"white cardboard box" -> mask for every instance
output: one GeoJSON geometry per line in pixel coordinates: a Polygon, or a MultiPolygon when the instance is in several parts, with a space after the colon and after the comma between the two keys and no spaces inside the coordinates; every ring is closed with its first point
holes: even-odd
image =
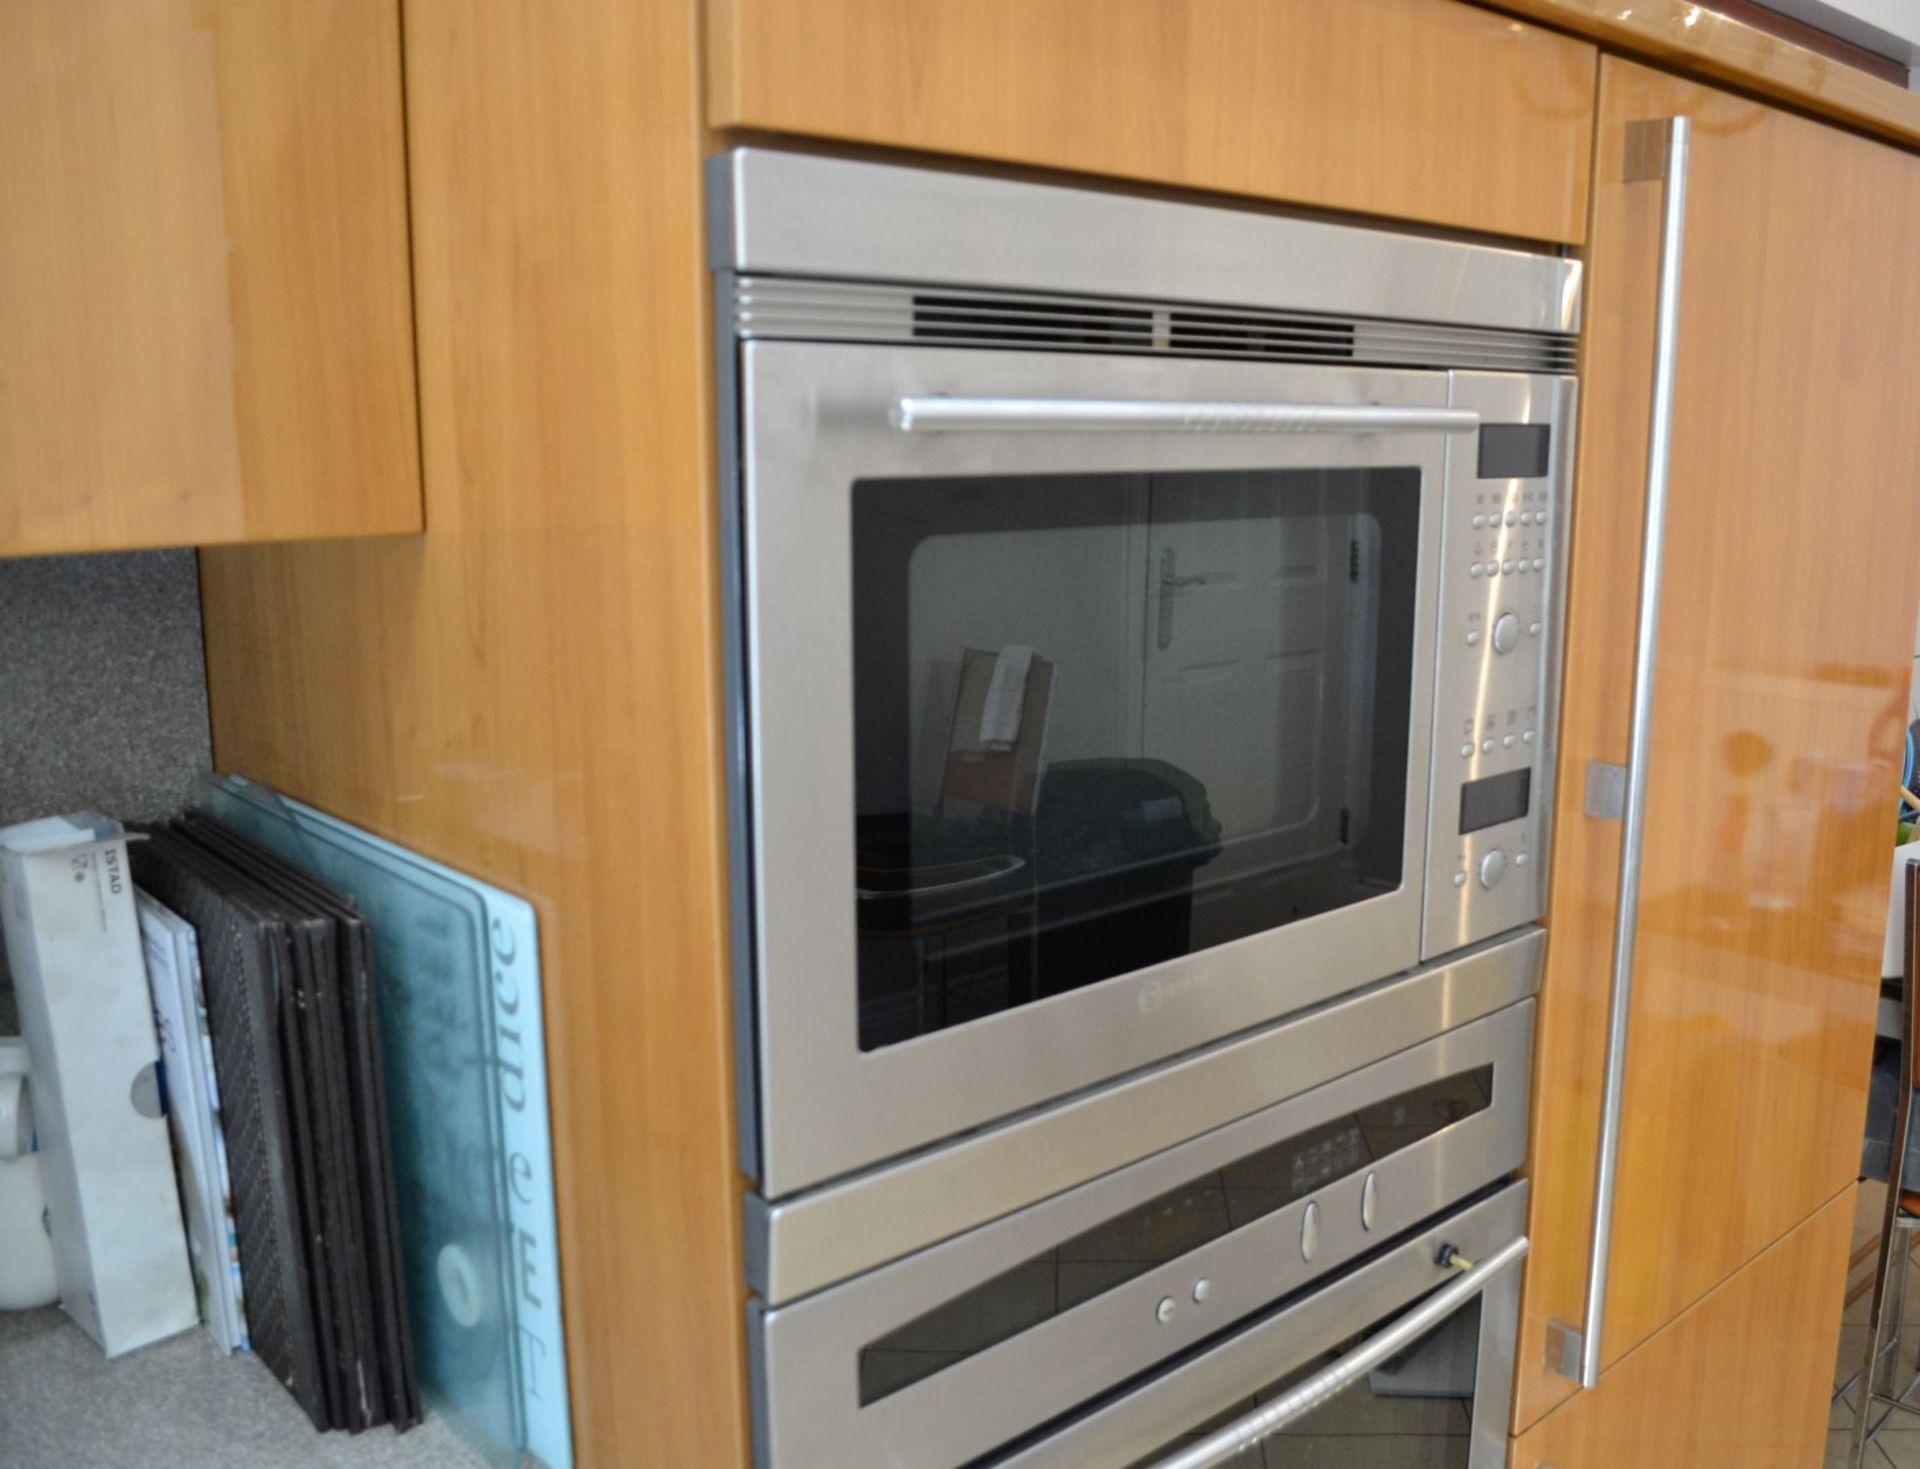
{"type": "Polygon", "coordinates": [[[0,920],[32,1066],[34,1111],[63,1308],[111,1357],[186,1329],[199,1319],[189,1268],[166,1120],[161,1114],[156,1071],[157,1048],[123,829],[107,818],[83,812],[0,829],[0,920]]]}

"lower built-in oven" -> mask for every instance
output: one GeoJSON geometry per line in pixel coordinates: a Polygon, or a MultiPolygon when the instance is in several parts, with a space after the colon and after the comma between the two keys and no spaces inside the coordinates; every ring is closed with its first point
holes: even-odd
{"type": "Polygon", "coordinates": [[[730,648],[744,1156],[764,1201],[783,1201],[1252,1029],[1537,920],[1542,910],[1579,265],[1555,256],[1193,204],[751,149],[718,160],[714,193],[726,439],[730,648]]]}
{"type": "MultiPolygon", "coordinates": [[[[766,1469],[931,1469],[989,1463],[1114,1466],[1156,1463],[1498,1465],[1504,1449],[1526,1185],[1507,1182],[1525,1155],[1534,1001],[1520,998],[1403,1049],[1367,1049],[1367,1034],[1395,1041],[1386,1011],[1432,1003],[1442,977],[1401,981],[1363,1000],[1348,1042],[1366,1064],[849,1280],[751,1312],[756,1454],[766,1469]],[[1248,1442],[1221,1457],[1179,1458],[1232,1425],[1248,1442]],[[1365,1435],[1365,1459],[1342,1459],[1328,1441],[1365,1435]]],[[[1175,1108],[1231,1096],[1258,1053],[1174,1067],[1175,1108]]],[[[1523,939],[1453,981],[1444,997],[1473,1014],[1495,978],[1539,957],[1538,939],[1523,939]]],[[[805,1285],[787,1260],[785,1283],[805,1285]]],[[[1111,1101],[1108,1122],[1129,1116],[1111,1101]]]]}

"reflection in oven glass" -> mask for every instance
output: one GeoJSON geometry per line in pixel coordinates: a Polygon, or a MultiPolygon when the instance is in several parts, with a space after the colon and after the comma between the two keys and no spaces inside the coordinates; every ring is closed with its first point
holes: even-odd
{"type": "Polygon", "coordinates": [[[852,516],[859,1043],[866,1050],[906,1041],[1387,893],[1400,887],[1406,807],[1420,473],[1411,467],[861,481],[852,486],[852,516]]]}
{"type": "MultiPolygon", "coordinates": [[[[1472,1406],[1480,1331],[1478,1301],[1463,1307],[1434,1330],[1324,1404],[1228,1461],[1235,1469],[1467,1469],[1471,1453],[1472,1406]]],[[[1363,1334],[1240,1401],[1188,1433],[1136,1461],[1127,1469],[1143,1469],[1268,1404],[1365,1342],[1363,1334]]]]}
{"type": "Polygon", "coordinates": [[[858,1355],[859,1399],[864,1407],[1199,1248],[1491,1106],[1492,1068],[1484,1066],[1428,1083],[1262,1149],[1125,1211],[947,1301],[865,1346],[858,1355]]]}

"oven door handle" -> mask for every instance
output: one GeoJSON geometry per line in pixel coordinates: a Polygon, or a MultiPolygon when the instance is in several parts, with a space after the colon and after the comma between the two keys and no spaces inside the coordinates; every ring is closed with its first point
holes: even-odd
{"type": "Polygon", "coordinates": [[[1528,1251],[1529,1241],[1524,1235],[1509,1242],[1352,1351],[1310,1379],[1286,1391],[1278,1400],[1245,1416],[1153,1465],[1151,1469],[1215,1469],[1337,1395],[1366,1373],[1405,1348],[1481,1293],[1500,1275],[1517,1264],[1528,1251]]]}
{"type": "Polygon", "coordinates": [[[1327,433],[1358,434],[1421,431],[1460,433],[1476,431],[1481,419],[1475,410],[1443,407],[1160,400],[1001,398],[929,395],[896,397],[888,418],[898,431],[913,433],[985,432],[1162,433],[1327,433]]]}

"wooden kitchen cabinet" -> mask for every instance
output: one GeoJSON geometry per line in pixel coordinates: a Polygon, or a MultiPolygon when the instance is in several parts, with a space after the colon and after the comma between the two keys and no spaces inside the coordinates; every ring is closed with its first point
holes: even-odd
{"type": "Polygon", "coordinates": [[[1169,0],[823,0],[712,0],[708,10],[708,118],[713,127],[767,130],[1247,195],[1550,241],[1577,242],[1584,237],[1596,53],[1591,43],[1448,0],[1218,0],[1202,6],[1169,0]]]}
{"type": "Polygon", "coordinates": [[[1837,1345],[1856,1189],[1852,1185],[1615,1366],[1597,1390],[1577,1396],[1513,1442],[1509,1469],[1619,1469],[1619,1465],[1700,1469],[1806,1469],[1821,1462],[1828,1423],[1827,1388],[1837,1345]],[[1805,1386],[1803,1391],[1781,1391],[1783,1384],[1805,1386]]]}
{"type": "Polygon", "coordinates": [[[419,530],[421,519],[409,272],[398,4],[393,0],[11,0],[0,7],[0,555],[419,530]]]}
{"type": "MultiPolygon", "coordinates": [[[[1641,563],[1662,184],[1629,141],[1633,124],[1684,115],[1692,120],[1666,550],[1647,787],[1648,808],[1600,1387],[1604,1399],[1624,1359],[1834,1196],[1858,1175],[1916,594],[1910,551],[1920,530],[1920,421],[1910,397],[1920,366],[1920,285],[1910,246],[1920,234],[1920,157],[1705,86],[1609,57],[1602,65],[1548,959],[1537,1053],[1531,1239],[1516,1387],[1515,1428],[1522,1431],[1577,1391],[1548,1364],[1552,1322],[1584,1322],[1622,825],[1584,813],[1588,762],[1626,762],[1641,563]]],[[[1826,1395],[1825,1357],[1816,1373],[1782,1357],[1768,1391],[1809,1405],[1826,1395]]],[[[1837,1298],[1837,1265],[1807,1253],[1837,1298]]]]}

